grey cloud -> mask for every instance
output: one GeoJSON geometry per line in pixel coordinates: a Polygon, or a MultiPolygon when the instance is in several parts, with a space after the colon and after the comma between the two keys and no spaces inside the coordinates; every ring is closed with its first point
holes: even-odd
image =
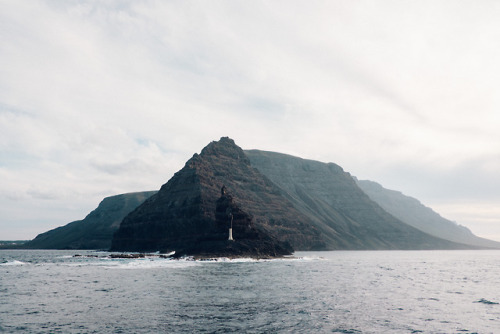
{"type": "Polygon", "coordinates": [[[117,162],[115,163],[111,162],[93,161],[88,164],[98,171],[103,172],[107,174],[121,176],[133,175],[139,173],[149,173],[157,171],[153,162],[148,162],[141,159],[134,158],[124,162],[117,162]]]}
{"type": "MultiPolygon", "coordinates": [[[[9,120],[0,125],[0,172],[11,180],[0,185],[2,195],[22,187],[24,197],[51,199],[55,209],[67,206],[52,188],[77,189],[85,194],[96,194],[99,190],[134,191],[150,189],[160,185],[191,156],[210,141],[229,134],[244,148],[273,149],[313,158],[320,156],[349,168],[361,178],[366,174],[376,181],[421,199],[498,198],[499,180],[494,168],[498,163],[492,152],[498,151],[499,103],[493,88],[500,75],[497,66],[500,50],[497,44],[487,42],[497,39],[499,7],[488,2],[481,6],[444,2],[439,6],[428,7],[427,2],[397,3],[314,2],[306,4],[296,2],[199,2],[196,6],[182,1],[108,2],[0,1],[0,120],[9,120]],[[473,103],[476,91],[485,93],[477,98],[477,109],[461,105],[461,96],[465,94],[473,103]],[[420,151],[435,165],[424,165],[420,151]],[[470,125],[470,132],[461,134],[462,125],[470,125]],[[472,93],[467,90],[467,82],[474,82],[472,93]],[[455,39],[448,39],[454,28],[458,33],[455,39]],[[457,25],[462,17],[467,18],[465,26],[457,25]],[[26,193],[33,181],[37,188],[26,193]],[[471,141],[480,132],[481,140],[471,141]],[[487,154],[476,159],[479,151],[487,154]]],[[[27,204],[19,197],[16,208],[21,213],[27,204]]]]}
{"type": "Polygon", "coordinates": [[[61,194],[57,193],[57,191],[44,189],[45,190],[37,189],[31,189],[27,191],[27,195],[35,199],[48,200],[54,200],[59,199],[61,198],[61,194]]]}
{"type": "MultiPolygon", "coordinates": [[[[399,190],[405,191],[408,195],[416,197],[422,200],[430,202],[442,199],[461,201],[496,200],[500,201],[500,176],[496,170],[484,168],[491,163],[500,167],[500,160],[498,156],[487,156],[480,159],[467,160],[449,168],[437,168],[437,166],[414,164],[395,165],[390,166],[384,171],[380,173],[380,178],[393,185],[400,184],[399,190]]],[[[391,188],[398,188],[396,185],[391,188]]]]}

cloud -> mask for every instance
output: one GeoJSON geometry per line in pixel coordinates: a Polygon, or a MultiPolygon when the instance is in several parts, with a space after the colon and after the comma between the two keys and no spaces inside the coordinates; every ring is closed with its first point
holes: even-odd
{"type": "MultiPolygon", "coordinates": [[[[0,168],[1,177],[0,196],[12,199],[19,209],[41,216],[40,203],[53,203],[55,209],[86,198],[86,209],[105,195],[158,188],[196,152],[211,141],[229,134],[241,147],[273,150],[319,160],[336,162],[360,178],[369,178],[430,203],[444,198],[485,200],[496,196],[500,119],[497,83],[500,77],[498,38],[500,5],[493,1],[474,3],[447,1],[399,2],[343,1],[327,2],[253,1],[210,2],[154,1],[110,2],[77,1],[67,2],[36,1],[30,2],[5,1],[0,3],[0,168]]],[[[13,210],[7,224],[19,222],[13,210]]]]}

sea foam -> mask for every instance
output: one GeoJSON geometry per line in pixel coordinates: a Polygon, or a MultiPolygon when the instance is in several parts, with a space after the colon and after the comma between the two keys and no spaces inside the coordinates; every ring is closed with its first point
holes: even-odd
{"type": "Polygon", "coordinates": [[[123,261],[112,261],[106,264],[105,268],[116,269],[144,269],[167,268],[186,268],[196,266],[201,264],[198,261],[182,260],[155,258],[145,258],[143,259],[138,259],[123,261]]]}
{"type": "Polygon", "coordinates": [[[15,260],[12,261],[8,261],[4,263],[0,263],[0,266],[17,266],[25,265],[29,264],[21,261],[15,260]]]}

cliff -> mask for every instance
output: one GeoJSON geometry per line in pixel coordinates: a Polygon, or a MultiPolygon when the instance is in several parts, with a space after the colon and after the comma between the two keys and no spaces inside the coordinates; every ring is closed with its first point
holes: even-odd
{"type": "Polygon", "coordinates": [[[343,171],[341,167],[335,164],[308,160],[284,154],[257,150],[248,150],[244,153],[249,157],[251,164],[278,186],[294,206],[298,210],[308,217],[310,224],[320,231],[328,249],[448,249],[469,248],[463,245],[429,235],[409,225],[394,217],[373,201],[359,188],[350,174],[343,171]]]}
{"type": "MultiPolygon", "coordinates": [[[[147,200],[124,219],[112,242],[112,251],[175,251],[182,254],[196,254],[200,245],[207,245],[211,253],[216,253],[217,249],[213,247],[215,241],[220,241],[219,246],[225,248],[228,244],[224,239],[228,235],[221,236],[217,216],[217,202],[221,197],[221,187],[225,186],[239,210],[245,213],[246,221],[250,223],[251,228],[250,232],[256,235],[252,245],[248,245],[249,256],[262,256],[261,251],[271,248],[282,249],[289,253],[293,248],[307,250],[327,248],[318,230],[310,224],[310,219],[295,208],[292,204],[271,181],[251,166],[249,161],[241,148],[228,138],[222,138],[217,142],[212,142],[202,150],[200,154],[195,154],[167,183],[163,185],[158,193],[147,200]]],[[[240,235],[237,222],[233,236],[236,242],[228,245],[240,245],[252,239],[247,235],[240,235]]]]}
{"type": "Polygon", "coordinates": [[[386,189],[376,182],[364,180],[357,180],[358,186],[374,201],[391,214],[402,221],[424,232],[434,236],[459,243],[480,247],[500,249],[500,243],[482,238],[478,237],[465,227],[442,217],[430,208],[424,205],[416,199],[405,195],[398,191],[386,189]]]}
{"type": "Polygon", "coordinates": [[[123,218],[145,200],[156,192],[154,191],[140,192],[123,194],[104,198],[95,210],[90,213],[82,220],[75,221],[68,224],[40,234],[34,239],[22,245],[23,248],[40,249],[97,249],[106,250],[110,248],[113,233],[117,230],[123,218]]]}

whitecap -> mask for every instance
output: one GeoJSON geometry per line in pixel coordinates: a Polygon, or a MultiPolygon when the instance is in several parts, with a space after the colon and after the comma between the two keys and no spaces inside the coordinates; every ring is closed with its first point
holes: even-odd
{"type": "Polygon", "coordinates": [[[270,261],[267,259],[263,259],[245,258],[235,258],[233,259],[223,258],[224,261],[227,261],[237,263],[244,263],[253,262],[266,261],[270,261]]]}
{"type": "Polygon", "coordinates": [[[78,262],[70,263],[58,264],[56,265],[61,265],[71,267],[82,267],[101,266],[108,266],[109,264],[109,262],[104,260],[107,260],[103,258],[104,259],[99,259],[102,261],[90,262],[78,262]]]}
{"type": "Polygon", "coordinates": [[[312,261],[325,260],[325,257],[315,256],[295,256],[288,256],[273,258],[243,258],[245,257],[240,258],[236,257],[236,258],[221,257],[195,260],[191,257],[185,259],[188,259],[192,261],[208,263],[218,263],[222,262],[233,263],[247,263],[270,262],[280,262],[285,261],[283,262],[292,261],[312,261]]]}
{"type": "Polygon", "coordinates": [[[293,258],[288,258],[292,260],[307,261],[320,261],[327,260],[323,257],[319,256],[300,256],[293,258]]]}
{"type": "Polygon", "coordinates": [[[169,259],[157,258],[145,258],[143,259],[136,259],[129,261],[115,261],[106,264],[105,268],[116,269],[144,269],[167,268],[175,268],[175,269],[191,267],[196,266],[200,264],[198,261],[169,259]]]}
{"type": "Polygon", "coordinates": [[[12,261],[8,261],[4,263],[0,263],[0,266],[19,266],[29,264],[21,261],[15,260],[12,261]]]}

